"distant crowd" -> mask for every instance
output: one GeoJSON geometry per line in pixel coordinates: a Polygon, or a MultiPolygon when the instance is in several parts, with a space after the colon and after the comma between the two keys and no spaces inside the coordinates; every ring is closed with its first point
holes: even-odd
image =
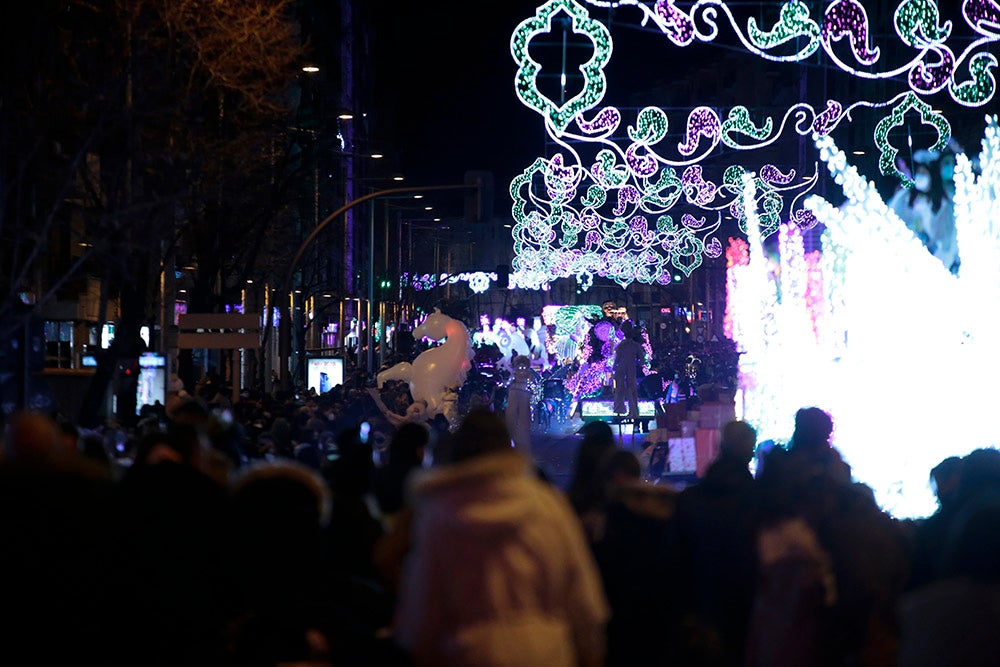
{"type": "Polygon", "coordinates": [[[689,665],[694,667],[999,665],[1000,651],[1000,451],[988,448],[943,461],[929,473],[941,506],[930,518],[902,521],[883,513],[829,441],[834,424],[824,410],[800,409],[788,448],[774,448],[751,475],[757,433],[745,422],[731,422],[722,429],[719,456],[697,482],[680,490],[644,475],[637,452],[621,448],[607,423],[590,421],[580,430],[572,477],[562,489],[530,457],[515,449],[501,413],[475,404],[455,426],[413,410],[404,386],[390,384],[375,393],[354,377],[326,395],[249,396],[232,406],[210,381],[145,410],[137,427],[84,431],[58,416],[26,412],[8,418],[0,462],[0,558],[6,615],[0,650],[3,664],[193,665],[477,665],[560,666],[689,665]]]}

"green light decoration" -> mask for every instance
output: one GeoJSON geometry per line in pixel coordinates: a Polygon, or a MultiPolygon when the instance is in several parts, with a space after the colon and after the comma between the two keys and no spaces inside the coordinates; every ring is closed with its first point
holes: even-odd
{"type": "Polygon", "coordinates": [[[663,240],[660,246],[667,251],[670,261],[670,265],[682,272],[685,276],[690,277],[691,273],[703,263],[704,242],[685,226],[676,225],[671,216],[662,216],[657,222],[657,229],[663,233],[663,240]]]}
{"type": "Polygon", "coordinates": [[[987,52],[981,52],[972,56],[969,63],[969,69],[973,80],[958,84],[953,80],[950,87],[951,96],[957,101],[969,106],[981,106],[991,99],[995,93],[996,83],[994,76],[990,70],[998,67],[998,59],[994,54],[987,52]]]}
{"type": "Polygon", "coordinates": [[[943,25],[939,25],[940,15],[937,4],[934,0],[906,0],[898,5],[894,13],[894,21],[897,33],[901,40],[909,46],[918,48],[925,42],[941,43],[949,37],[952,25],[950,21],[946,21],[943,25]]]}
{"type": "Polygon", "coordinates": [[[644,192],[641,203],[643,210],[664,210],[672,208],[684,193],[682,182],[673,168],[667,167],[662,169],[656,182],[651,184],[644,192]]]}
{"type": "MultiPolygon", "coordinates": [[[[755,195],[758,206],[759,227],[761,238],[766,238],[778,231],[782,221],[781,216],[783,205],[783,199],[773,187],[765,180],[748,172],[745,168],[739,165],[731,165],[724,173],[723,184],[733,189],[744,187],[744,176],[751,176],[754,186],[755,195]]],[[[730,211],[744,234],[748,234],[746,208],[741,200],[737,200],[731,207],[730,211]]]]}
{"type": "Polygon", "coordinates": [[[537,9],[535,16],[522,22],[511,37],[511,52],[518,66],[515,78],[515,88],[518,96],[525,105],[536,110],[549,120],[558,131],[562,132],[577,115],[598,105],[605,94],[606,81],[603,69],[610,59],[612,48],[611,35],[602,23],[590,18],[586,9],[573,0],[550,0],[537,9]],[[538,91],[537,78],[542,66],[530,57],[527,44],[537,35],[552,32],[552,17],[564,11],[571,19],[573,32],[588,37],[594,45],[593,55],[588,62],[579,67],[584,77],[583,90],[559,106],[538,91]]]}
{"type": "Polygon", "coordinates": [[[962,0],[962,16],[981,37],[962,51],[945,44],[952,32],[951,21],[942,21],[936,0],[895,0],[894,25],[900,42],[917,51],[912,61],[882,71],[875,68],[879,50],[869,45],[869,35],[888,36],[871,26],[862,0],[781,0],[777,21],[764,31],[760,18],[735,18],[745,3],[705,0],[680,3],[675,0],[547,0],[513,32],[509,46],[516,65],[515,91],[521,101],[544,117],[545,132],[560,152],[537,160],[511,183],[515,272],[545,280],[576,277],[579,291],[588,289],[597,275],[626,286],[634,282],[667,284],[682,274],[689,275],[707,257],[721,257],[722,247],[715,236],[725,213],[747,231],[743,179],[753,184],[755,232],[766,238],[787,222],[805,230],[816,224],[816,217],[799,202],[818,183],[819,175],[793,181],[791,166],[764,165],[751,174],[742,166],[730,166],[722,181],[703,170],[702,162],[718,153],[719,144],[742,152],[771,146],[789,130],[801,135],[828,135],[860,109],[890,111],[875,130],[880,170],[910,187],[914,183],[896,167],[898,150],[889,143],[889,132],[905,123],[911,111],[938,131],[937,150],[950,140],[951,126],[924,98],[947,90],[958,104],[984,107],[996,94],[997,55],[983,47],[1000,39],[993,31],[996,0],[962,0]],[[873,100],[827,100],[818,109],[809,100],[798,100],[781,115],[754,111],[738,104],[727,111],[703,103],[689,111],[681,142],[668,141],[668,113],[663,108],[641,107],[630,125],[618,107],[602,106],[607,87],[605,72],[613,49],[609,26],[589,16],[590,5],[602,12],[624,5],[642,14],[643,26],[656,26],[678,47],[715,41],[721,21],[727,21],[748,53],[776,62],[801,63],[811,57],[824,58],[852,78],[909,85],[908,89],[873,100]],[[542,66],[527,53],[533,37],[560,31],[560,23],[593,43],[593,54],[581,68],[583,88],[565,103],[557,104],[537,90],[542,66]],[[847,38],[855,64],[843,62],[833,48],[847,38]],[[970,73],[959,82],[949,66],[970,73]]]}
{"type": "Polygon", "coordinates": [[[809,41],[793,55],[788,57],[797,60],[807,58],[817,51],[821,43],[821,30],[819,25],[809,17],[809,8],[799,0],[791,0],[781,7],[778,23],[769,31],[765,32],[759,29],[754,17],[749,17],[747,35],[751,43],[762,51],[767,51],[794,39],[805,38],[809,41]]]}
{"type": "Polygon", "coordinates": [[[668,126],[667,116],[662,109],[655,107],[646,107],[638,113],[635,129],[629,125],[628,136],[632,141],[653,144],[657,143],[663,139],[667,132],[668,126]]]}
{"type": "Polygon", "coordinates": [[[879,164],[880,171],[884,175],[894,175],[899,178],[905,187],[910,188],[914,186],[914,181],[898,169],[895,163],[899,150],[888,141],[888,134],[893,128],[902,126],[907,112],[914,110],[918,112],[923,123],[932,125],[937,131],[938,141],[932,146],[932,150],[940,151],[946,147],[951,136],[951,126],[943,115],[934,112],[929,105],[923,102],[912,92],[907,92],[900,103],[885,117],[877,125],[874,132],[876,144],[881,153],[879,164]]]}
{"type": "Polygon", "coordinates": [[[601,149],[596,156],[596,161],[592,171],[599,185],[606,188],[615,188],[619,187],[626,182],[629,177],[627,167],[617,165],[617,157],[615,153],[608,149],[601,149]]]}
{"type": "Polygon", "coordinates": [[[759,141],[766,139],[772,133],[773,125],[772,117],[767,117],[763,125],[759,127],[754,124],[750,118],[749,110],[745,106],[739,105],[730,110],[728,117],[722,124],[722,142],[732,148],[742,148],[741,144],[730,137],[730,133],[737,133],[749,136],[759,141]]]}

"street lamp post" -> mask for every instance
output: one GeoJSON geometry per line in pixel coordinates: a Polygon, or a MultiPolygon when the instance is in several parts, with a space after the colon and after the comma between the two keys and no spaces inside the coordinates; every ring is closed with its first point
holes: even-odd
{"type": "MultiPolygon", "coordinates": [[[[289,315],[286,297],[295,272],[305,252],[326,226],[343,214],[364,202],[378,198],[408,193],[444,190],[472,189],[479,186],[466,184],[456,185],[412,186],[393,188],[375,191],[348,202],[320,221],[305,240],[301,243],[276,291],[278,296],[277,301],[281,323],[287,323],[289,315]]],[[[282,386],[287,389],[289,384],[289,376],[287,359],[282,359],[280,366],[280,378],[282,386]]],[[[273,325],[273,309],[269,308],[266,313],[265,330],[265,341],[273,325]]],[[[369,295],[373,295],[373,284],[374,276],[369,276],[369,295]]],[[[373,262],[373,248],[370,252],[370,258],[373,262]]],[[[369,356],[369,371],[371,371],[371,357],[369,356]]],[[[373,238],[374,232],[372,231],[369,238],[373,238]]],[[[371,226],[373,231],[373,216],[371,226]]]]}

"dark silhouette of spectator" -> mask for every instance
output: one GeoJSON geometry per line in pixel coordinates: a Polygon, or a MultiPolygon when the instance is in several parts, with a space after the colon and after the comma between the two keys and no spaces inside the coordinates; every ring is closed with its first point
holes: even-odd
{"type": "Polygon", "coordinates": [[[75,449],[67,448],[55,420],[42,413],[22,412],[9,415],[0,454],[0,584],[5,612],[0,653],[0,665],[99,663],[105,660],[109,642],[105,628],[116,601],[109,593],[118,556],[110,539],[111,494],[114,488],[106,469],[82,457],[75,449]]]}
{"type": "Polygon", "coordinates": [[[707,469],[703,479],[681,491],[677,504],[676,523],[679,551],[679,571],[686,573],[680,586],[683,598],[684,617],[680,644],[684,649],[691,664],[729,666],[742,665],[758,567],[756,548],[756,537],[760,519],[759,498],[755,481],[748,468],[756,445],[756,431],[744,421],[726,423],[721,432],[719,455],[707,469]]]}
{"type": "Polygon", "coordinates": [[[375,493],[383,519],[391,521],[392,517],[403,509],[406,480],[413,471],[422,467],[426,448],[430,439],[430,433],[427,426],[421,422],[409,421],[400,425],[392,436],[388,446],[388,459],[375,473],[374,487],[375,493]]]}
{"type": "Polygon", "coordinates": [[[415,480],[413,541],[402,581],[395,623],[395,638],[410,654],[417,665],[512,665],[548,667],[591,666],[603,665],[605,629],[608,612],[599,574],[579,524],[561,492],[537,478],[529,461],[510,447],[510,435],[501,417],[484,409],[469,412],[454,435],[451,463],[435,466],[415,480]]]}
{"type": "Polygon", "coordinates": [[[269,437],[275,448],[276,455],[287,458],[294,458],[294,449],[295,445],[292,435],[292,427],[288,420],[283,417],[277,417],[273,421],[269,430],[269,437]]]}
{"type": "Polygon", "coordinates": [[[370,488],[374,469],[371,445],[361,441],[361,427],[355,427],[341,432],[337,437],[337,456],[324,467],[323,476],[327,481],[332,493],[332,510],[326,538],[326,563],[334,572],[378,582],[378,573],[373,560],[374,545],[380,539],[384,532],[370,488]]]}
{"type": "Polygon", "coordinates": [[[996,450],[976,450],[965,457],[962,468],[963,479],[970,457],[979,470],[970,473],[972,489],[963,489],[964,507],[953,519],[944,544],[941,572],[937,579],[906,594],[899,604],[900,630],[899,667],[984,667],[1000,664],[1000,557],[1000,454],[996,450]]]}
{"type": "Polygon", "coordinates": [[[637,425],[639,416],[638,403],[638,369],[645,355],[640,334],[630,323],[623,326],[624,339],[615,348],[614,373],[614,409],[616,414],[625,415],[637,425]],[[628,406],[626,411],[626,402],[628,406]]]}
{"type": "Polygon", "coordinates": [[[329,640],[323,633],[327,624],[324,594],[322,556],[323,534],[330,512],[330,494],[325,481],[312,469],[291,460],[258,463],[242,471],[233,484],[231,503],[231,543],[235,553],[234,566],[239,584],[238,611],[232,624],[229,660],[238,665],[272,665],[284,662],[329,659],[329,640]]]}
{"type": "Polygon", "coordinates": [[[571,477],[566,489],[566,495],[572,507],[583,524],[588,539],[592,539],[599,529],[599,523],[603,514],[606,492],[605,481],[600,474],[607,459],[617,450],[614,433],[609,425],[602,421],[592,421],[583,425],[577,432],[583,436],[576,454],[571,477]]]}
{"type": "Polygon", "coordinates": [[[800,660],[820,666],[853,664],[870,659],[886,665],[893,660],[896,640],[895,607],[909,577],[909,553],[904,528],[876,505],[871,488],[851,480],[850,469],[830,442],[833,419],[821,409],[812,407],[798,410],[789,450],[773,448],[758,478],[762,502],[762,529],[758,537],[760,572],[751,623],[748,662],[752,665],[774,664],[775,660],[800,660]]]}
{"type": "Polygon", "coordinates": [[[607,667],[676,664],[677,652],[664,646],[674,646],[674,632],[678,619],[677,579],[669,573],[677,571],[672,518],[677,494],[668,486],[651,484],[641,480],[641,464],[633,452],[618,449],[605,459],[600,475],[608,492],[600,530],[592,545],[611,610],[611,616],[607,628],[607,667]]]}
{"type": "Polygon", "coordinates": [[[913,549],[911,575],[907,588],[918,588],[942,576],[942,558],[948,531],[959,505],[959,499],[962,458],[957,456],[950,456],[941,461],[931,470],[930,479],[938,499],[939,506],[936,512],[930,516],[916,522],[913,527],[913,549]]]}
{"type": "Polygon", "coordinates": [[[225,631],[235,597],[230,554],[227,543],[227,488],[224,481],[206,472],[210,446],[206,435],[195,425],[177,424],[127,470],[116,489],[116,530],[115,543],[116,589],[121,607],[107,623],[116,629],[114,648],[122,665],[199,665],[220,664],[225,654],[225,631]]]}

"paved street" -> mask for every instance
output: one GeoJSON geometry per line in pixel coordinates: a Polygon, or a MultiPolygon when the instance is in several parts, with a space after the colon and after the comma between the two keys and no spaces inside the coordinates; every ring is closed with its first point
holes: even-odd
{"type": "MultiPolygon", "coordinates": [[[[534,427],[531,434],[532,448],[535,460],[552,481],[564,489],[571,476],[578,446],[582,436],[575,434],[584,422],[576,417],[565,422],[553,422],[548,429],[534,427]]],[[[631,427],[625,426],[619,441],[619,446],[634,451],[637,456],[641,453],[643,434],[633,436],[630,432],[631,427]]],[[[618,439],[618,427],[612,424],[612,429],[618,439]]]]}

